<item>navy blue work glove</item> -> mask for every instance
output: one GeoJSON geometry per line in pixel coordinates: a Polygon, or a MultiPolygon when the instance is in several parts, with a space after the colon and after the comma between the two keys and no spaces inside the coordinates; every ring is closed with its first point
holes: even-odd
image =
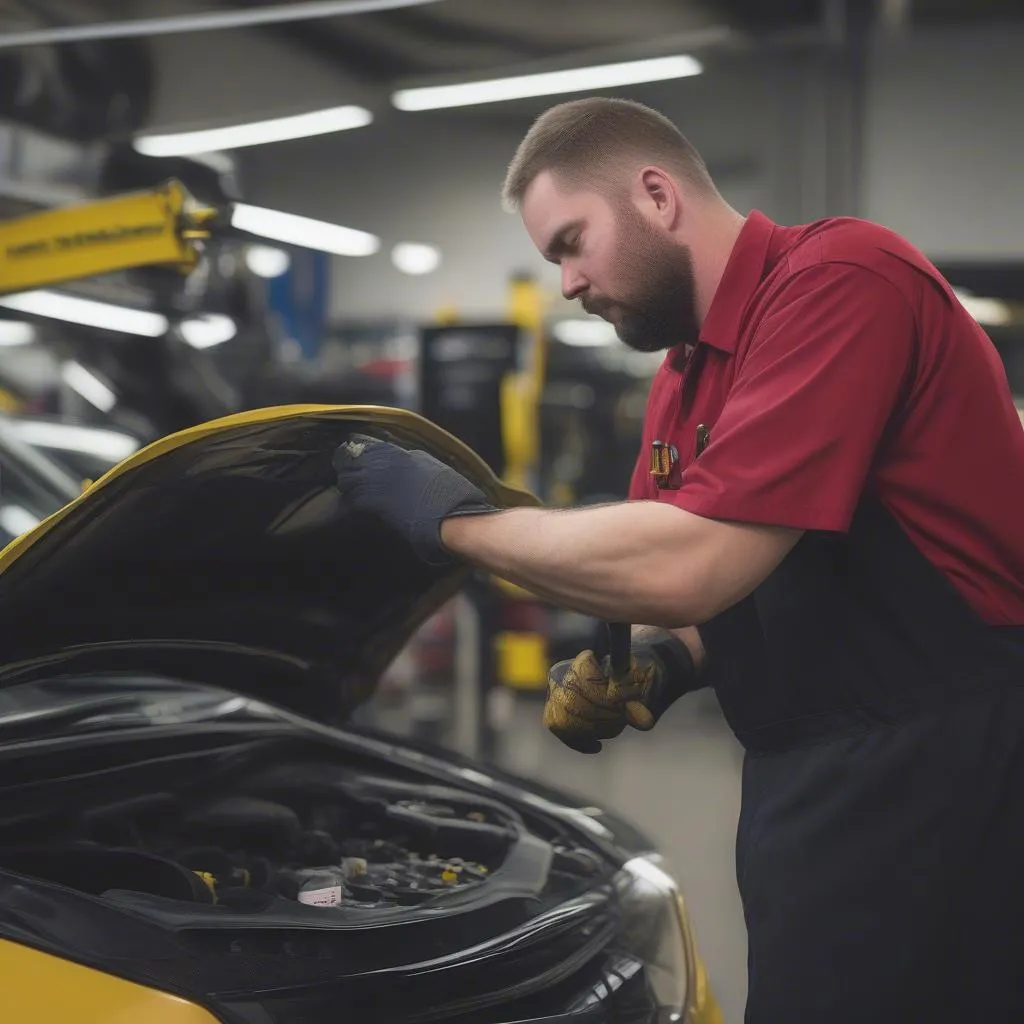
{"type": "Polygon", "coordinates": [[[498,510],[479,488],[456,470],[423,451],[411,451],[390,443],[360,435],[354,436],[337,448],[333,461],[339,489],[352,509],[376,514],[410,543],[419,557],[431,565],[451,564],[456,560],[441,542],[440,530],[443,520],[451,516],[494,512],[498,510]]]}

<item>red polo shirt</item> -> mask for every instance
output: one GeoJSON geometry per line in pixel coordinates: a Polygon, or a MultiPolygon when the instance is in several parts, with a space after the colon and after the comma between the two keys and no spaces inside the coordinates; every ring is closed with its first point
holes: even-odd
{"type": "Polygon", "coordinates": [[[655,377],[649,399],[642,447],[630,488],[630,498],[665,500],[704,517],[844,532],[864,491],[874,492],[921,551],[946,576],[987,623],[1024,626],[1024,435],[1000,358],[986,334],[961,305],[935,267],[905,240],[876,224],[840,217],[797,227],[782,227],[754,210],[743,227],[692,354],[673,349],[655,377]],[[675,445],[679,459],[676,489],[658,489],[649,472],[649,445],[657,440],[675,445]],[[698,459],[696,437],[702,424],[711,434],[698,459]]]}

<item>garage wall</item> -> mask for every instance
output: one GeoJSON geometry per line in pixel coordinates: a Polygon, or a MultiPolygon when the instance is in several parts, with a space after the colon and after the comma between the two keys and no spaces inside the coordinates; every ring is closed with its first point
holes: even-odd
{"type": "MultiPolygon", "coordinates": [[[[558,292],[558,271],[544,263],[531,245],[518,218],[502,212],[499,191],[507,164],[533,117],[552,101],[523,106],[418,114],[382,113],[379,126],[323,139],[298,141],[275,155],[253,152],[246,165],[246,184],[254,201],[286,208],[376,232],[385,246],[377,258],[335,260],[333,307],[336,316],[359,317],[402,314],[431,317],[440,305],[453,304],[466,316],[492,316],[504,309],[507,276],[523,268],[535,271],[552,291],[558,292]],[[437,273],[417,280],[392,270],[388,255],[391,245],[407,240],[431,243],[441,248],[445,262],[437,273]]],[[[770,117],[761,68],[748,64],[722,66],[701,77],[629,91],[626,95],[654,105],[671,115],[704,153],[728,197],[739,207],[772,206],[771,156],[766,147],[770,117]]]]}
{"type": "MultiPolygon", "coordinates": [[[[1024,199],[1018,168],[1024,167],[1024,134],[1019,100],[1024,93],[1024,31],[998,28],[917,31],[875,42],[869,67],[861,206],[829,174],[846,157],[830,130],[837,118],[828,93],[829,60],[795,51],[709,57],[705,75],[623,92],[667,112],[704,153],[729,200],[743,212],[755,207],[784,222],[801,222],[831,213],[862,213],[904,233],[935,258],[1024,255],[1024,199]]],[[[167,37],[157,42],[162,73],[153,120],[158,127],[193,123],[201,109],[204,122],[223,121],[258,107],[267,115],[335,103],[367,102],[376,109],[379,124],[368,129],[245,153],[244,178],[250,200],[373,231],[383,237],[384,249],[375,258],[333,260],[332,314],[340,319],[390,316],[431,317],[441,306],[454,306],[466,317],[492,317],[503,312],[507,277],[522,268],[533,270],[557,296],[557,273],[535,254],[517,218],[502,213],[497,195],[507,162],[532,119],[550,100],[449,112],[401,114],[369,99],[341,70],[251,31],[228,53],[217,34],[167,37]],[[388,253],[395,243],[408,240],[435,243],[443,252],[442,269],[426,278],[410,278],[391,268],[388,253]],[[231,60],[231,89],[212,88],[213,68],[231,60]]]]}
{"type": "Polygon", "coordinates": [[[382,253],[366,259],[336,258],[333,262],[332,313],[339,317],[389,316],[399,314],[429,318],[441,304],[455,303],[465,315],[493,316],[504,308],[503,273],[532,263],[528,241],[511,218],[503,216],[498,206],[500,182],[513,134],[504,129],[438,116],[428,122],[411,119],[399,138],[384,124],[328,139],[290,144],[288,161],[254,160],[245,177],[253,201],[319,217],[375,233],[383,239],[382,253]],[[401,274],[390,265],[389,249],[402,240],[438,245],[444,257],[441,269],[428,277],[416,278],[401,274]]]}
{"type": "Polygon", "coordinates": [[[871,63],[865,178],[866,214],[907,235],[933,257],[1024,257],[1024,60],[1024,29],[1016,25],[989,28],[922,32],[876,45],[871,63]]]}
{"type": "MultiPolygon", "coordinates": [[[[536,255],[518,219],[501,211],[498,194],[507,163],[533,118],[553,100],[412,115],[393,111],[336,67],[251,30],[230,33],[233,46],[225,48],[226,33],[170,35],[153,40],[159,72],[150,130],[186,128],[348,102],[365,103],[379,118],[369,129],[242,152],[244,179],[248,200],[368,230],[382,236],[383,250],[376,258],[333,260],[332,314],[339,319],[389,316],[432,317],[440,307],[454,306],[466,317],[494,317],[504,309],[507,277],[525,268],[537,273],[557,302],[558,273],[536,255]],[[399,241],[423,241],[439,246],[445,259],[439,272],[423,278],[410,278],[391,267],[389,249],[399,241]],[[213,84],[228,66],[230,88],[213,84]]],[[[805,220],[827,211],[827,197],[821,186],[825,111],[820,62],[787,55],[707,55],[705,75],[626,90],[622,94],[657,107],[675,120],[706,157],[726,197],[742,212],[756,207],[781,220],[805,220]]]]}

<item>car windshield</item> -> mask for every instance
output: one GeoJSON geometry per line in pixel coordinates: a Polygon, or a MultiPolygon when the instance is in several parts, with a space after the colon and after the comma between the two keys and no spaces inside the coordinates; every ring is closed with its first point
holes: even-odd
{"type": "Polygon", "coordinates": [[[280,713],[269,706],[224,690],[175,680],[128,673],[119,674],[79,675],[21,683],[0,690],[0,742],[70,733],[151,726],[175,726],[204,722],[280,720],[280,713]]]}

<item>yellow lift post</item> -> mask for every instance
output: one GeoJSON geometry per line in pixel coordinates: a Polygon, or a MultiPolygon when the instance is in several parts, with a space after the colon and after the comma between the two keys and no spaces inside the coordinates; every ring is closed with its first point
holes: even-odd
{"type": "MultiPolygon", "coordinates": [[[[501,399],[502,427],[507,483],[531,491],[537,484],[531,477],[538,471],[540,458],[540,424],[539,409],[546,375],[547,341],[544,331],[545,298],[538,281],[527,277],[514,277],[510,283],[508,297],[508,316],[530,339],[529,365],[524,371],[507,375],[502,382],[501,399]]],[[[497,674],[501,683],[513,689],[531,691],[545,689],[549,664],[547,637],[542,633],[521,629],[501,631],[495,638],[497,674]]],[[[532,593],[496,577],[498,589],[517,600],[538,600],[532,593]]]]}

